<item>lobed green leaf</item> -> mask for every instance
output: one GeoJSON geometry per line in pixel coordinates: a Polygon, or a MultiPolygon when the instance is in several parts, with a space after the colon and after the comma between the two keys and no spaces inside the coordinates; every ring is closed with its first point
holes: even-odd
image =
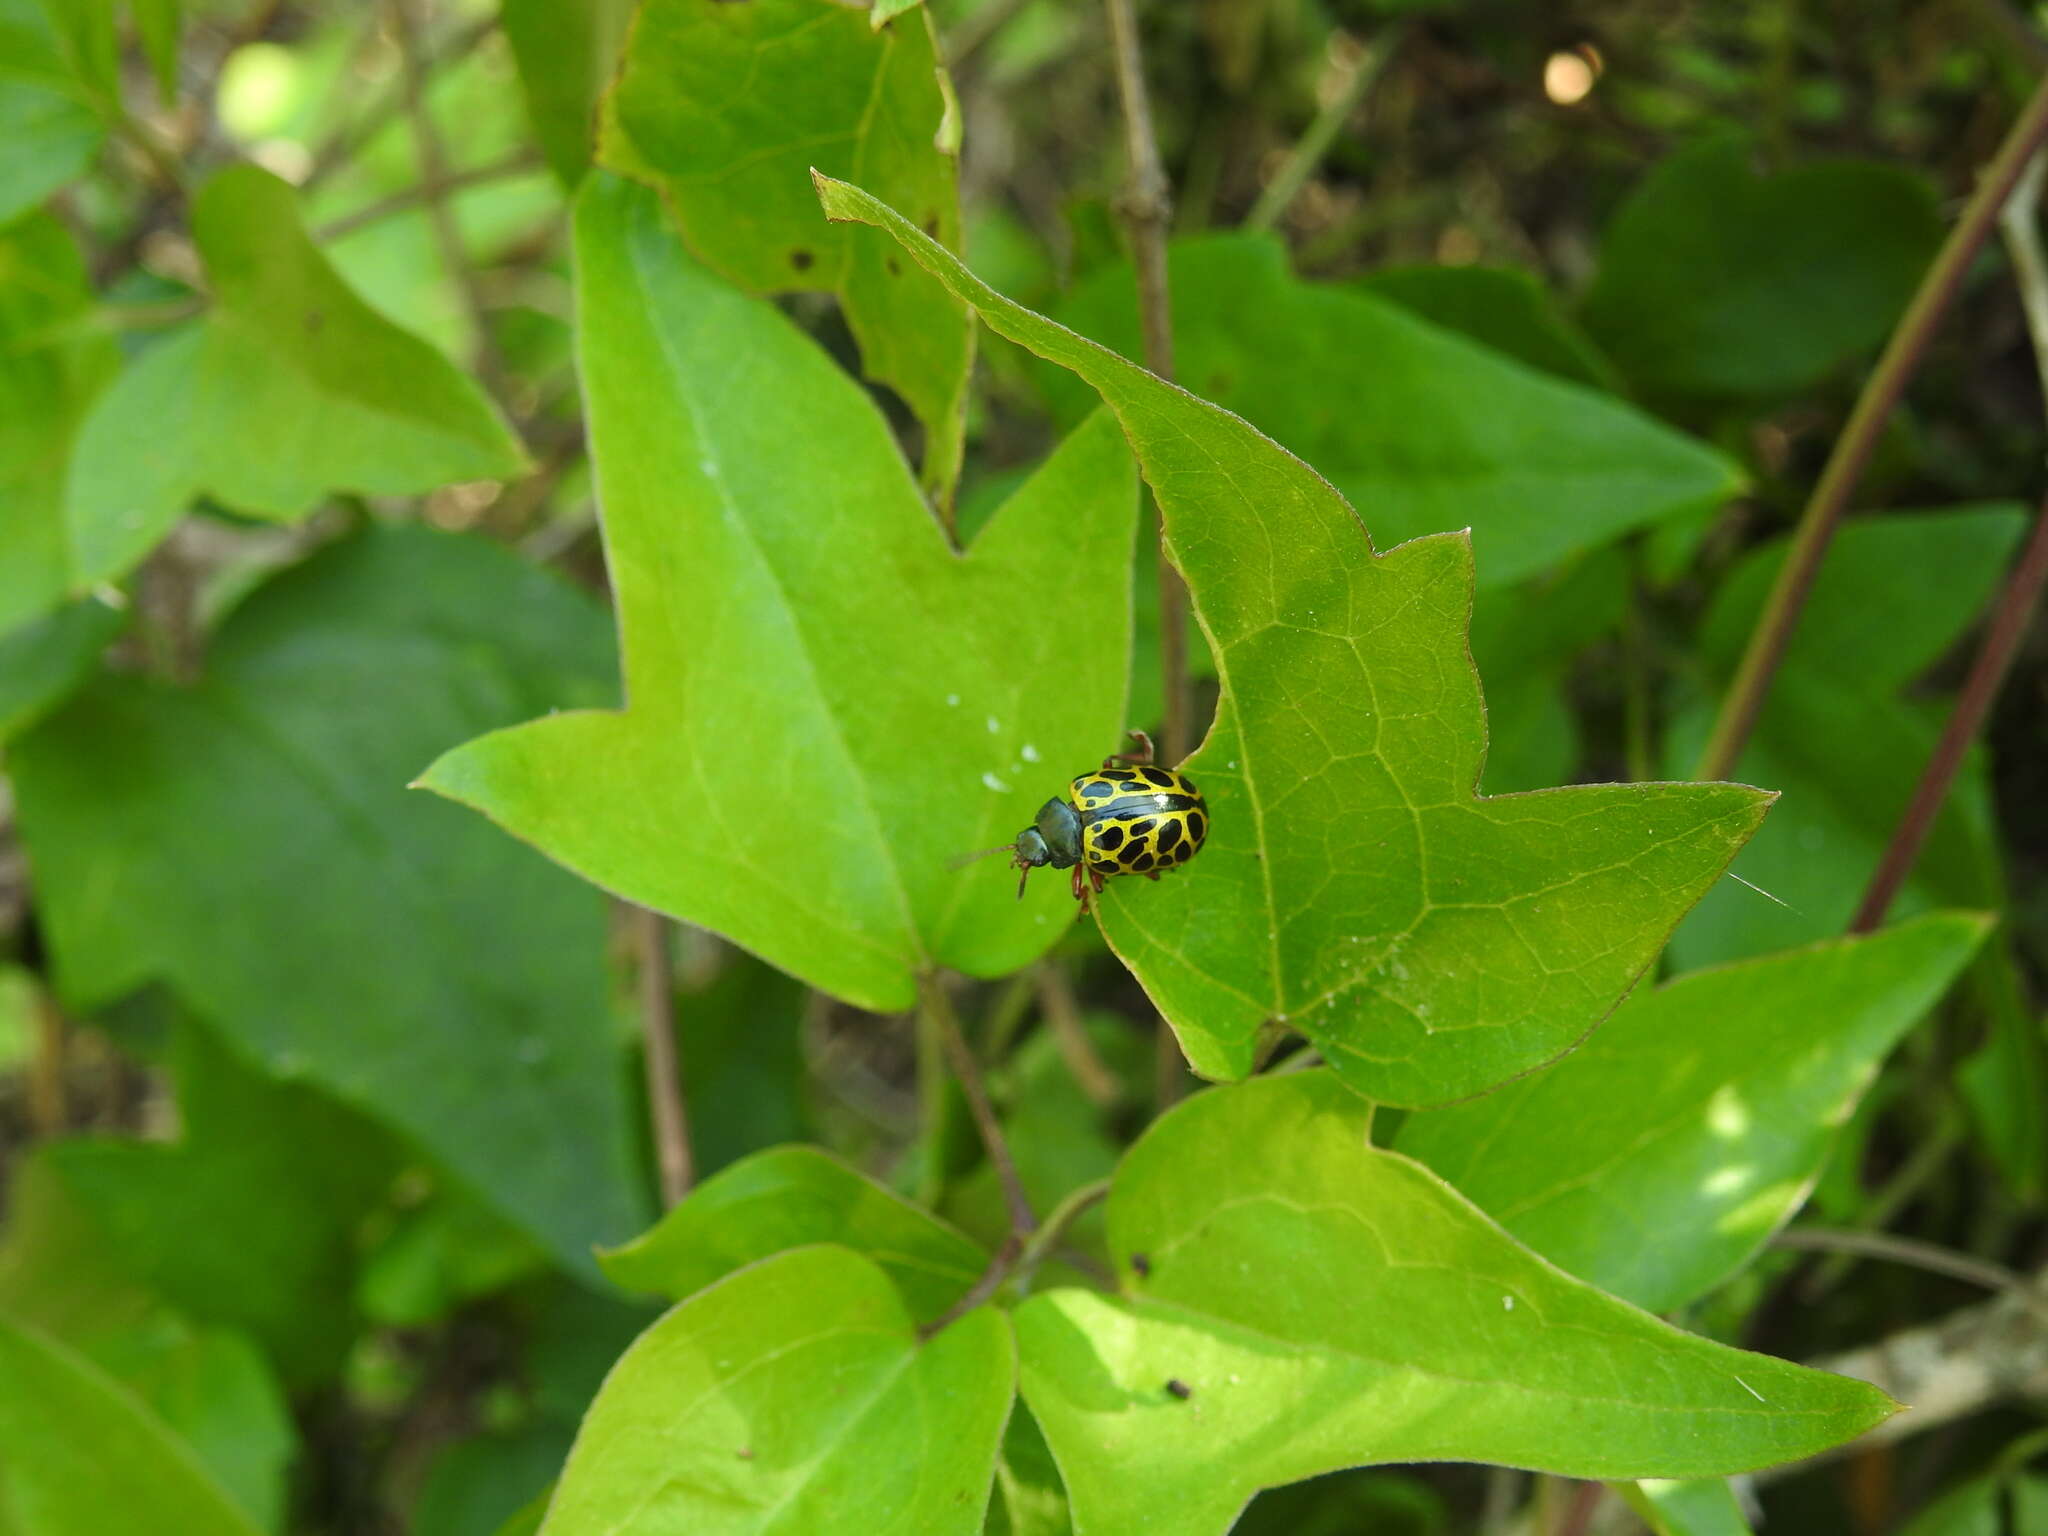
{"type": "Polygon", "coordinates": [[[1377,556],[1351,508],[1309,468],[1241,421],[999,296],[867,192],[819,176],[827,215],[879,224],[977,309],[993,330],[1082,375],[1118,416],[1160,503],[1167,540],[1217,661],[1224,691],[1209,738],[1185,766],[1208,798],[1213,830],[1200,858],[1162,883],[1116,880],[1100,902],[1103,932],[1173,1025],[1196,1071],[1228,1079],[1250,1072],[1273,1025],[1305,1033],[1359,1092],[1398,1105],[1444,1102],[1499,1082],[1558,1054],[1592,1027],[1652,959],[1675,924],[1755,827],[1770,797],[1741,785],[1601,785],[1488,799],[1473,794],[1485,749],[1485,717],[1465,640],[1472,592],[1471,544],[1458,535],[1421,538],[1377,556]]]}
{"type": "Polygon", "coordinates": [[[664,1315],[617,1363],[584,1423],[543,1526],[544,1536],[649,1536],[683,1530],[702,1536],[837,1530],[856,1512],[859,1529],[880,1536],[960,1536],[981,1530],[997,1452],[1015,1392],[1014,1346],[1003,1314],[976,1308],[927,1341],[883,1269],[845,1248],[819,1246],[792,1250],[739,1271],[664,1315]]]}
{"type": "Polygon", "coordinates": [[[938,963],[983,976],[1013,971],[1051,944],[1074,910],[1063,888],[1042,877],[1021,904],[1000,870],[953,868],[958,856],[1014,837],[1046,797],[1118,744],[1130,628],[1129,577],[1137,494],[1129,456],[1106,420],[1080,428],[994,517],[965,555],[949,549],[868,395],[768,303],[746,297],[689,261],[646,190],[593,175],[580,198],[576,232],[581,358],[630,709],[558,715],[472,742],[433,763],[422,783],[473,806],[605,888],[721,933],[823,990],[875,1011],[910,1007],[916,973],[938,963]]]}
{"type": "Polygon", "coordinates": [[[1268,1077],[1200,1094],[1156,1123],[1128,1156],[1109,1200],[1108,1221],[1119,1294],[1060,1289],[1029,1298],[1016,1314],[1024,1393],[1060,1463],[1079,1532],[1223,1532],[1255,1490],[1362,1463],[1445,1460],[1494,1462],[1589,1478],[1714,1476],[1805,1456],[1850,1438],[1887,1416],[1895,1406],[1873,1387],[1692,1337],[1569,1276],[1528,1251],[1419,1163],[1368,1145],[1370,1111],[1329,1072],[1268,1077]]]}

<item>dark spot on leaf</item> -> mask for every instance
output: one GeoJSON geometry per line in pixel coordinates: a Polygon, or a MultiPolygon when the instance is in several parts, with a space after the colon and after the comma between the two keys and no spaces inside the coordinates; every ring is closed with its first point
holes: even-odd
{"type": "Polygon", "coordinates": [[[885,267],[888,273],[893,276],[900,275],[902,270],[899,260],[893,254],[885,257],[885,267]]]}
{"type": "Polygon", "coordinates": [[[1130,1257],[1129,1263],[1132,1270],[1140,1277],[1149,1277],[1151,1270],[1151,1263],[1147,1254],[1140,1252],[1134,1252],[1130,1257]]]}
{"type": "Polygon", "coordinates": [[[934,240],[939,239],[939,222],[937,213],[929,213],[921,220],[921,226],[926,235],[934,240]]]}
{"type": "Polygon", "coordinates": [[[323,328],[325,319],[324,312],[316,309],[306,311],[303,322],[305,329],[308,333],[317,333],[323,328]]]}
{"type": "Polygon", "coordinates": [[[1166,1391],[1178,1400],[1184,1401],[1192,1397],[1192,1388],[1185,1383],[1176,1378],[1170,1378],[1165,1384],[1166,1391]]]}
{"type": "Polygon", "coordinates": [[[802,271],[810,269],[815,264],[815,256],[810,250],[798,248],[792,251],[790,255],[790,262],[795,269],[802,271]]]}
{"type": "Polygon", "coordinates": [[[752,1448],[741,1448],[736,1454],[740,1460],[752,1460],[755,1454],[752,1448]]]}
{"type": "Polygon", "coordinates": [[[1221,372],[1210,375],[1207,384],[1208,394],[1213,397],[1222,395],[1229,390],[1233,382],[1230,375],[1221,372]]]}

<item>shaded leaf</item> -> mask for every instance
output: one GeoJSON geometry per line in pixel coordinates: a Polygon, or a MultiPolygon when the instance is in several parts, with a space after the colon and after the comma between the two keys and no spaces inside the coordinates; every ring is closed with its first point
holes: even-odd
{"type": "Polygon", "coordinates": [[[867,1256],[895,1283],[916,1321],[930,1323],[969,1290],[987,1266],[989,1256],[952,1227],[821,1150],[799,1144],[771,1149],[743,1159],[698,1187],[643,1236],[600,1257],[607,1276],[622,1287],[681,1299],[747,1265],[793,1248],[830,1242],[867,1256]]]}
{"type": "Polygon", "coordinates": [[[1869,1386],[1689,1336],[1560,1272],[1519,1245],[1418,1163],[1368,1146],[1369,1108],[1326,1071],[1265,1078],[1200,1094],[1159,1121],[1126,1157],[1107,1215],[1120,1293],[1057,1290],[1030,1297],[1015,1314],[1024,1393],[1060,1463],[1079,1531],[1223,1532],[1254,1491],[1362,1462],[1489,1461],[1582,1477],[1717,1475],[1803,1456],[1848,1439],[1886,1417],[1894,1405],[1869,1386]]]}
{"type": "Polygon", "coordinates": [[[960,247],[956,114],[928,14],[874,18],[836,0],[750,0],[744,4],[706,4],[699,0],[648,0],[639,11],[616,85],[605,101],[598,155],[603,165],[657,185],[679,220],[692,253],[718,274],[754,292],[829,291],[837,294],[869,376],[899,393],[925,428],[923,482],[948,498],[959,471],[973,337],[967,310],[874,232],[821,226],[807,175],[813,166],[873,184],[950,249],[960,247]]]}
{"type": "Polygon", "coordinates": [[[1472,549],[1458,536],[1423,538],[1376,556],[1354,512],[1316,475],[1242,422],[997,296],[865,192],[821,178],[828,213],[882,223],[978,308],[993,329],[1082,374],[1120,417],[1160,502],[1169,543],[1219,665],[1224,692],[1209,738],[1186,766],[1207,797],[1214,827],[1199,859],[1161,883],[1115,880],[1101,901],[1102,930],[1174,1026],[1190,1062],[1206,1076],[1240,1077],[1254,1066],[1269,1021],[1304,1032],[1361,1093],[1408,1105],[1455,1099],[1556,1056],[1598,1020],[1657,953],[1670,929],[1755,826],[1769,797],[1739,785],[1605,785],[1483,800],[1472,795],[1484,749],[1484,715],[1466,644],[1472,549]]]}
{"type": "Polygon", "coordinates": [[[1016,1403],[1005,1430],[995,1476],[995,1488],[985,1528],[989,1536],[1071,1536],[1073,1527],[1058,1469],[1042,1433],[1027,1407],[1016,1403]]]}
{"type": "Polygon", "coordinates": [[[275,1076],[300,1077],[398,1128],[570,1266],[594,1275],[589,1245],[637,1229],[642,1208],[640,1176],[627,1148],[628,1109],[608,1026],[604,903],[585,887],[449,807],[403,791],[406,776],[452,741],[553,705],[598,700],[610,652],[602,614],[576,593],[485,541],[390,527],[343,542],[259,587],[214,637],[206,680],[187,689],[134,678],[102,678],[9,749],[23,827],[62,993],[79,1009],[111,1001],[151,979],[164,979],[207,1021],[275,1076]]]}
{"type": "Polygon", "coordinates": [[[0,225],[12,220],[85,170],[97,152],[105,134],[90,95],[67,59],[63,43],[41,0],[0,0],[0,141],[8,150],[0,159],[0,225]]]}
{"type": "MultiPolygon", "coordinates": [[[[7,514],[0,522],[0,635],[4,635],[49,612],[77,582],[70,563],[63,517],[64,481],[73,438],[95,395],[119,366],[113,339],[86,326],[94,303],[83,260],[70,234],[53,216],[36,212],[0,230],[0,502],[7,514]]],[[[20,145],[0,120],[0,142],[10,147],[0,164],[13,164],[20,145]]],[[[25,686],[8,666],[9,692],[25,686]]],[[[6,32],[0,30],[0,60],[7,54],[6,32]]],[[[5,117],[5,86],[0,84],[0,117],[5,117]]]]}
{"type": "MultiPolygon", "coordinates": [[[[1673,938],[1672,955],[1686,969],[1779,950],[1839,934],[1845,927],[1934,747],[1943,710],[1899,698],[1900,690],[1956,641],[1989,598],[2026,523],[2020,507],[1996,506],[1852,520],[1837,534],[1735,776],[1781,789],[1783,797],[1765,828],[1734,864],[1734,873],[1777,900],[1730,880],[1708,893],[1673,938]]],[[[1941,813],[1893,913],[1904,916],[1938,905],[2002,906],[2002,882],[1983,766],[1973,753],[1941,813]]],[[[1715,681],[1730,677],[1786,547],[1780,540],[1752,554],[1727,580],[1702,628],[1698,654],[1715,681]]],[[[1695,696],[1675,712],[1666,741],[1666,763],[1675,771],[1695,761],[1711,726],[1713,703],[1695,696]]]]}
{"type": "Polygon", "coordinates": [[[1589,1041],[1556,1065],[1463,1104],[1412,1115],[1402,1124],[1395,1144],[1436,1171],[1519,1239],[1570,1273],[1656,1313],[1691,1302],[1744,1264],[1805,1199],[1835,1136],[1885,1055],[1946,991],[1988,931],[1986,919],[1939,914],[1887,931],[1692,974],[1624,1002],[1589,1041]]]}
{"type": "Polygon", "coordinates": [[[1540,280],[1529,272],[1507,268],[1431,265],[1381,268],[1354,279],[1355,288],[1404,307],[1424,319],[1540,371],[1599,389],[1616,390],[1620,382],[1615,369],[1576,325],[1561,312],[1540,280]]]}
{"type": "Polygon", "coordinates": [[[110,1530],[148,1530],[155,1536],[255,1536],[256,1529],[194,1458],[136,1398],[75,1353],[33,1330],[0,1316],[0,1519],[14,1536],[103,1536],[110,1530]]]}
{"type": "Polygon", "coordinates": [[[874,1011],[908,1008],[917,972],[936,963],[987,976],[1018,968],[1051,943],[1074,909],[1063,889],[1043,878],[1021,904],[999,870],[951,868],[956,856],[1015,836],[1050,792],[1117,744],[1129,634],[1128,584],[1136,499],[1129,457],[1107,421],[1082,428],[991,521],[966,556],[948,550],[870,399],[770,305],[739,294],[686,259],[650,193],[611,178],[587,180],[576,221],[582,369],[604,511],[607,556],[623,630],[627,713],[557,715],[469,744],[436,762],[421,782],[469,804],[607,889],[720,933],[818,987],[874,1011]]]}
{"type": "Polygon", "coordinates": [[[28,727],[75,689],[88,677],[105,647],[125,626],[124,614],[95,598],[85,598],[32,620],[0,638],[0,745],[28,727]]]}
{"type": "Polygon", "coordinates": [[[354,1332],[351,1300],[356,1226],[383,1195],[397,1168],[392,1146],[357,1116],[303,1086],[277,1083],[254,1073],[196,1028],[181,1029],[174,1058],[183,1138],[171,1145],[104,1137],[65,1139],[48,1144],[42,1156],[130,1273],[194,1318],[244,1329],[263,1342],[289,1380],[302,1387],[334,1369],[354,1332]]]}
{"type": "Polygon", "coordinates": [[[980,1531],[999,1440],[1015,1391],[1014,1351],[1007,1320],[995,1310],[978,1307],[923,1343],[899,1294],[880,1267],[846,1249],[824,1246],[793,1250],[740,1271],[667,1313],[619,1360],[584,1423],[543,1527],[548,1536],[653,1536],[656,1532],[730,1533],[832,1529],[858,1510],[860,1529],[878,1536],[936,1536],[980,1531]]]}
{"type": "Polygon", "coordinates": [[[1750,169],[1752,149],[1742,137],[1717,136],[1676,152],[1646,177],[1603,234],[1599,267],[1582,311],[1586,327],[1631,380],[1657,394],[1776,397],[1810,387],[1837,365],[1881,343],[1938,247],[1944,230],[1932,188],[1917,174],[1874,162],[1838,160],[1761,176],[1750,169]]]}
{"type": "Polygon", "coordinates": [[[297,1444],[284,1392],[257,1345],[233,1329],[200,1326],[147,1289],[127,1262],[130,1257],[95,1218],[62,1176],[58,1156],[73,1143],[59,1139],[19,1160],[7,1190],[7,1225],[0,1246],[0,1313],[79,1353],[139,1398],[187,1446],[240,1509],[260,1527],[275,1529],[284,1504],[286,1471],[297,1444]]]}
{"type": "Polygon", "coordinates": [[[205,319],[155,344],[100,396],[78,435],[66,500],[74,586],[109,580],[132,568],[198,495],[208,495],[241,513],[281,521],[297,519],[337,490],[384,496],[410,495],[455,482],[506,476],[523,468],[521,449],[480,389],[433,348],[373,312],[334,272],[305,233],[290,186],[252,165],[239,165],[216,174],[192,199],[192,228],[215,301],[205,319]]]}
{"type": "MultiPolygon", "coordinates": [[[[1728,459],[1603,393],[1531,369],[1367,292],[1294,279],[1282,244],[1270,236],[1228,234],[1177,242],[1170,252],[1177,380],[1191,392],[1236,413],[1310,464],[1363,513],[1382,548],[1428,533],[1471,528],[1482,589],[1517,581],[1622,532],[1727,500],[1740,487],[1741,473],[1728,459]]],[[[1055,313],[1062,322],[1129,357],[1139,356],[1138,308],[1129,267],[1121,265],[1087,279],[1055,313]]],[[[1066,420],[1093,406],[1093,393],[1081,382],[1049,369],[1051,388],[1066,420]]]]}

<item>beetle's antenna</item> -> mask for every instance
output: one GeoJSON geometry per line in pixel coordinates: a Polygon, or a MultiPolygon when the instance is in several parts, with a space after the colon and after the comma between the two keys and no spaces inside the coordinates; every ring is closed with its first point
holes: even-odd
{"type": "Polygon", "coordinates": [[[1032,866],[1027,865],[1022,867],[1018,890],[1018,900],[1022,900],[1024,896],[1027,882],[1032,866]]]}
{"type": "Polygon", "coordinates": [[[962,868],[981,859],[1000,853],[1014,853],[1016,846],[1014,842],[957,856],[948,861],[948,868],[954,870],[962,868]]]}

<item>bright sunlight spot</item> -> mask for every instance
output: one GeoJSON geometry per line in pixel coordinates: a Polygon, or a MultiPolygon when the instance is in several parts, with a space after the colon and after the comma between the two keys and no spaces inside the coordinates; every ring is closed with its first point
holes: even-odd
{"type": "Polygon", "coordinates": [[[1592,49],[1559,51],[1550,55],[1545,64],[1543,82],[1546,96],[1554,103],[1561,105],[1573,105],[1584,99],[1592,90],[1599,74],[1599,57],[1592,49]]]}

